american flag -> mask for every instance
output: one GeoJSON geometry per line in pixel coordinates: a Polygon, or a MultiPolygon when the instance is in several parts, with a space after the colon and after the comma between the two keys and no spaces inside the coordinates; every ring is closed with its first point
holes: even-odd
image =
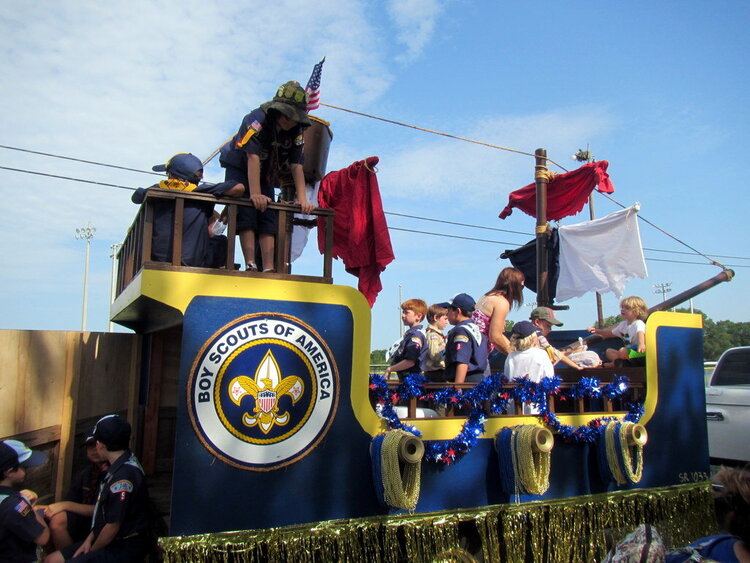
{"type": "Polygon", "coordinates": [[[307,112],[317,109],[320,105],[320,83],[323,63],[325,62],[325,56],[321,61],[314,66],[312,73],[305,90],[308,94],[307,112]]]}

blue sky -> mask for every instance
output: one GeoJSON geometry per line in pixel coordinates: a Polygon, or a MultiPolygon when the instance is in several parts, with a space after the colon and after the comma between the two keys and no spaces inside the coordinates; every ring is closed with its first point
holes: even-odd
{"type": "MultiPolygon", "coordinates": [[[[714,320],[750,321],[747,245],[743,235],[747,213],[745,139],[749,124],[746,65],[750,8],[745,2],[528,2],[408,0],[375,2],[352,1],[245,3],[170,1],[107,5],[96,2],[9,4],[0,17],[0,49],[4,78],[0,99],[3,125],[0,144],[146,170],[180,150],[206,157],[234,131],[243,115],[272,96],[278,85],[292,78],[305,83],[314,64],[324,56],[322,102],[529,152],[544,146],[552,159],[571,170],[577,165],[569,156],[588,144],[597,159],[609,161],[615,199],[625,205],[641,202],[641,215],[702,252],[734,267],[738,277],[693,300],[714,320]]],[[[329,171],[372,155],[380,157],[378,177],[385,210],[416,217],[386,216],[391,227],[486,239],[492,243],[391,231],[396,260],[382,275],[384,287],[373,309],[372,348],[385,348],[399,335],[398,297],[442,301],[461,291],[477,296],[489,289],[505,263],[498,255],[531,239],[535,220],[518,211],[502,222],[497,217],[510,192],[533,180],[532,158],[426,134],[323,107],[315,113],[333,124],[329,171]],[[418,218],[433,218],[525,233],[498,232],[426,222],[418,218]]],[[[0,189],[7,215],[0,228],[0,328],[75,330],[80,329],[84,244],[74,238],[75,229],[91,221],[97,230],[92,247],[87,329],[106,331],[111,269],[110,246],[121,241],[136,212],[128,191],[0,170],[0,189]]],[[[641,295],[651,305],[660,300],[652,285],[671,282],[675,294],[720,272],[699,256],[647,251],[645,257],[699,263],[689,264],[648,260],[649,279],[630,281],[625,293],[641,295]]],[[[0,149],[0,165],[135,187],[151,184],[156,177],[0,149]]],[[[583,328],[595,320],[594,296],[588,295],[568,302],[572,309],[558,314],[568,328],[583,328]]],[[[690,251],[644,223],[640,232],[645,248],[684,252],[690,251]]],[[[321,260],[311,246],[296,265],[297,272],[319,273],[321,260]]],[[[602,196],[596,196],[597,217],[620,209],[602,196]]],[[[334,270],[336,283],[357,286],[339,263],[334,270]]],[[[605,315],[617,314],[617,299],[608,293],[604,300],[605,315]]],[[[222,170],[215,163],[206,170],[208,179],[221,180],[222,170]]],[[[569,225],[588,219],[587,211],[561,222],[569,225]]],[[[514,321],[528,316],[528,307],[510,314],[514,321]]]]}

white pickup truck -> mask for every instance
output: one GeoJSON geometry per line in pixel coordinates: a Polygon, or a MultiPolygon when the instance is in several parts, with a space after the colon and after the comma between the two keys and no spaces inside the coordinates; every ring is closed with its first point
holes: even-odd
{"type": "Polygon", "coordinates": [[[712,459],[727,460],[738,462],[750,462],[750,346],[727,349],[721,356],[706,388],[706,412],[709,446],[709,454],[712,459]]]}

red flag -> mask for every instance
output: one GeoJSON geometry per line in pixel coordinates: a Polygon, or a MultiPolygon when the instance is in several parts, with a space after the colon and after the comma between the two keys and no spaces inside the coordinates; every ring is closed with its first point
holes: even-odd
{"type": "MultiPolygon", "coordinates": [[[[614,187],[607,172],[608,161],[600,161],[586,164],[571,172],[556,175],[548,184],[547,191],[547,220],[557,220],[576,214],[582,210],[594,188],[598,185],[598,191],[604,193],[614,193],[614,187]]],[[[509,201],[498,217],[504,219],[512,213],[512,208],[516,207],[532,217],[536,217],[536,184],[532,183],[509,194],[509,201]]]]}

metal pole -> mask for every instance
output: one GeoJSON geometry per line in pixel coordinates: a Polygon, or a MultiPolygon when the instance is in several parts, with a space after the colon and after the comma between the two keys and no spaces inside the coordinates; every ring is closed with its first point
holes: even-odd
{"type": "Polygon", "coordinates": [[[81,327],[82,332],[86,331],[87,311],[88,277],[90,253],[90,242],[96,231],[89,221],[86,226],[82,228],[76,229],[76,239],[86,239],[86,244],[85,265],[84,269],[83,288],[82,316],[81,327]]]}
{"type": "Polygon", "coordinates": [[[662,297],[662,302],[666,302],[666,294],[672,291],[671,288],[672,282],[667,282],[653,285],[654,289],[654,293],[661,293],[662,297]]]}
{"type": "Polygon", "coordinates": [[[404,326],[401,320],[401,303],[403,303],[402,285],[399,285],[399,301],[397,310],[398,310],[399,333],[402,338],[404,334],[404,326]]]}
{"type": "MultiPolygon", "coordinates": [[[[584,162],[588,164],[595,161],[593,155],[591,154],[589,144],[587,143],[586,150],[579,149],[577,153],[571,157],[579,162],[584,162]]],[[[602,300],[602,295],[597,291],[595,294],[596,298],[597,314],[597,328],[604,328],[604,322],[602,300]]],[[[589,195],[588,202],[591,221],[595,219],[595,213],[593,193],[589,195]]]]}
{"type": "MultiPolygon", "coordinates": [[[[116,289],[117,275],[116,269],[117,267],[117,252],[122,245],[121,243],[117,243],[110,246],[111,253],[110,257],[112,258],[110,298],[110,305],[114,302],[116,289]]],[[[110,319],[109,321],[108,328],[109,332],[114,332],[114,324],[110,319]]],[[[108,318],[109,320],[109,313],[108,318]]]]}
{"type": "Polygon", "coordinates": [[[540,148],[535,151],[536,215],[536,242],[537,262],[536,266],[537,282],[537,306],[549,306],[548,277],[547,241],[548,237],[547,220],[547,157],[546,149],[540,148]]]}

